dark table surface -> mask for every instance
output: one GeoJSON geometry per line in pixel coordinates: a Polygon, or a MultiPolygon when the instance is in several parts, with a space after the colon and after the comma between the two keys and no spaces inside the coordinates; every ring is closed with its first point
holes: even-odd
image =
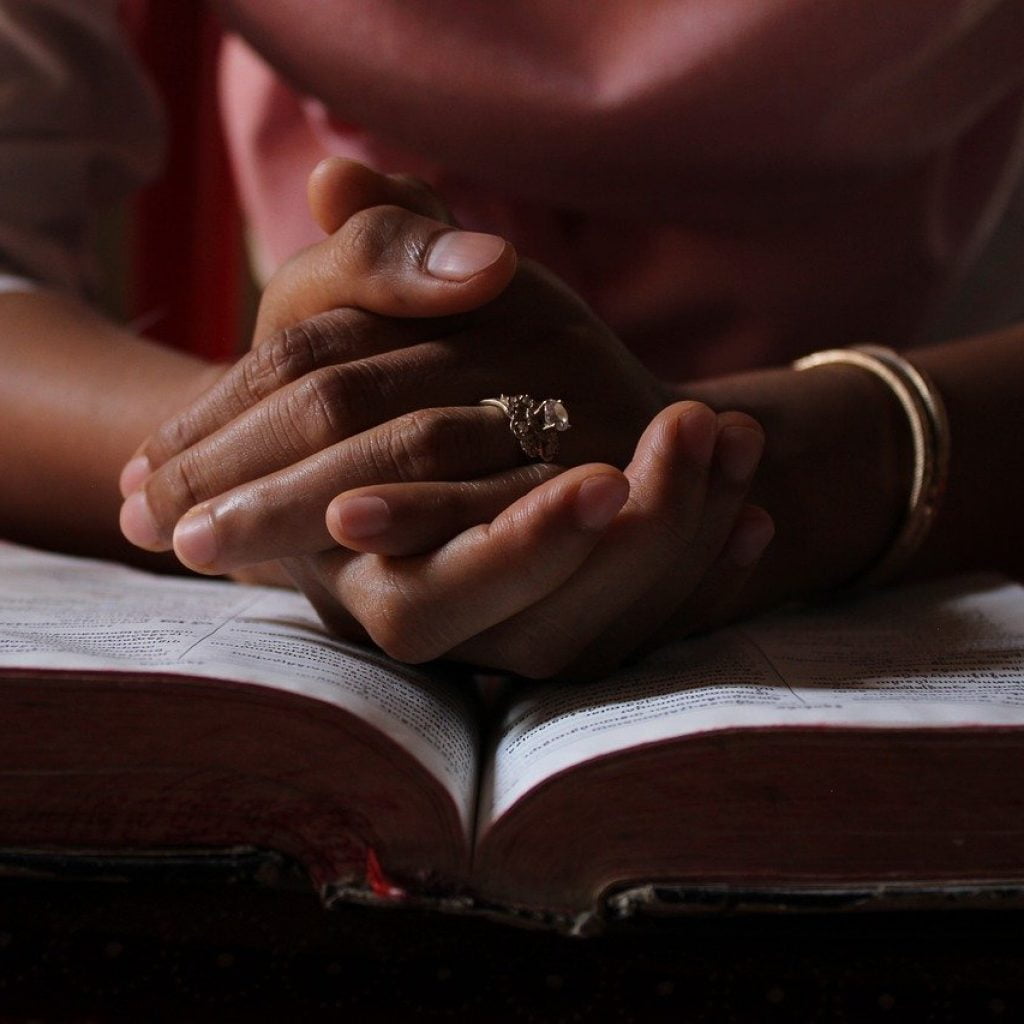
{"type": "Polygon", "coordinates": [[[1024,1021],[1024,911],[1014,909],[772,914],[707,913],[680,919],[622,925],[597,938],[577,939],[480,920],[412,910],[344,906],[325,911],[312,894],[202,877],[118,881],[0,877],[0,1022],[400,1021],[405,1020],[494,1021],[997,1021],[1024,1021]]]}

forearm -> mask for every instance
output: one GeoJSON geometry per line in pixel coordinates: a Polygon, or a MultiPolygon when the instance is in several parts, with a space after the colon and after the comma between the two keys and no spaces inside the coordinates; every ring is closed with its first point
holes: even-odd
{"type": "Polygon", "coordinates": [[[145,341],[109,322],[78,301],[49,291],[0,295],[0,462],[3,467],[3,486],[0,490],[0,536],[28,543],[112,557],[140,557],[121,537],[118,528],[118,477],[123,464],[150,431],[204,389],[221,370],[196,358],[145,341]]]}
{"type": "Polygon", "coordinates": [[[1024,579],[1024,330],[1024,323],[991,335],[907,353],[916,364],[931,375],[945,399],[950,420],[952,447],[949,485],[937,521],[912,568],[918,573],[964,568],[998,568],[1024,579]]]}
{"type": "MultiPolygon", "coordinates": [[[[756,372],[688,386],[685,392],[718,408],[741,408],[760,420],[767,434],[766,456],[753,500],[762,504],[775,516],[778,534],[750,590],[755,607],[783,598],[830,591],[856,578],[877,560],[898,529],[909,492],[912,460],[909,425],[897,401],[882,382],[856,367],[830,366],[808,371],[785,369],[756,372]]],[[[993,335],[903,353],[933,378],[948,406],[953,443],[949,482],[940,513],[922,547],[907,568],[906,577],[976,568],[995,568],[1024,576],[1024,540],[1020,510],[1024,492],[1024,445],[1021,440],[1021,385],[1024,380],[1024,325],[993,335]]]]}

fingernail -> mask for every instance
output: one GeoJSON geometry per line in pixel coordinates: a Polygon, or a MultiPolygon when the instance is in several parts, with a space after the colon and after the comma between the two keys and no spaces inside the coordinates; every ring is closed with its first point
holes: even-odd
{"type": "Polygon", "coordinates": [[[629,495],[629,485],[625,478],[604,474],[588,478],[580,485],[574,502],[579,524],[586,530],[601,530],[611,522],[624,505],[629,495]]]}
{"type": "Polygon", "coordinates": [[[677,427],[688,458],[705,468],[710,466],[715,443],[717,424],[717,416],[708,406],[696,405],[680,416],[677,427]]]}
{"type": "Polygon", "coordinates": [[[362,539],[376,536],[382,533],[390,526],[391,520],[390,508],[385,500],[376,496],[355,496],[341,501],[335,508],[335,514],[342,533],[353,539],[362,539]]]}
{"type": "Polygon", "coordinates": [[[465,281],[494,263],[504,251],[506,243],[503,239],[494,235],[474,232],[450,231],[439,235],[432,244],[424,266],[428,273],[438,278],[451,281],[465,281]]]}
{"type": "Polygon", "coordinates": [[[760,432],[746,427],[731,427],[723,430],[718,440],[717,453],[718,463],[724,476],[733,483],[743,483],[751,476],[762,454],[764,439],[760,432]]]}
{"type": "Polygon", "coordinates": [[[165,547],[162,537],[143,491],[136,491],[128,496],[121,507],[119,520],[121,530],[126,539],[136,546],[150,550],[161,550],[165,547]]]}
{"type": "Polygon", "coordinates": [[[208,510],[200,508],[192,510],[180,519],[174,530],[173,541],[174,550],[179,559],[189,565],[200,567],[211,566],[218,556],[218,546],[212,518],[208,510]]]}
{"type": "Polygon", "coordinates": [[[742,568],[746,568],[754,564],[761,556],[773,537],[775,530],[773,521],[765,515],[743,521],[737,528],[729,541],[727,554],[735,564],[742,568]]]}
{"type": "Polygon", "coordinates": [[[123,498],[127,497],[139,488],[152,472],[151,464],[146,456],[136,456],[125,465],[120,475],[119,482],[120,492],[123,498]]]}

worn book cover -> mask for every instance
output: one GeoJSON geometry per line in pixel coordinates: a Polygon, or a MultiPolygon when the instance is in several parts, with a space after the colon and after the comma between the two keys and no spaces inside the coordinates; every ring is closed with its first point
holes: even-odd
{"type": "Polygon", "coordinates": [[[330,636],[302,596],[283,590],[152,575],[125,567],[0,544],[0,847],[7,870],[95,870],[105,864],[172,865],[265,855],[293,864],[324,899],[429,905],[585,930],[617,916],[720,906],[850,905],[872,900],[1018,892],[1024,868],[1024,588],[1000,577],[976,576],[910,586],[814,609],[791,609],[669,646],[594,683],[506,681],[485,691],[466,669],[453,665],[407,666],[330,636]]]}

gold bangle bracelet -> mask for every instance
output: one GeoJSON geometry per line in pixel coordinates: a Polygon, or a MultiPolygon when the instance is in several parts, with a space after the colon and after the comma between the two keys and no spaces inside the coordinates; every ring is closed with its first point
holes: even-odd
{"type": "Polygon", "coordinates": [[[951,438],[947,415],[941,394],[928,376],[895,351],[879,346],[859,346],[851,349],[836,349],[813,353],[794,362],[793,368],[800,371],[831,364],[851,365],[872,373],[886,384],[900,403],[910,426],[913,448],[913,476],[904,518],[893,539],[875,564],[852,583],[857,587],[874,587],[886,584],[898,576],[925,540],[937,513],[948,478],[951,438]]]}

